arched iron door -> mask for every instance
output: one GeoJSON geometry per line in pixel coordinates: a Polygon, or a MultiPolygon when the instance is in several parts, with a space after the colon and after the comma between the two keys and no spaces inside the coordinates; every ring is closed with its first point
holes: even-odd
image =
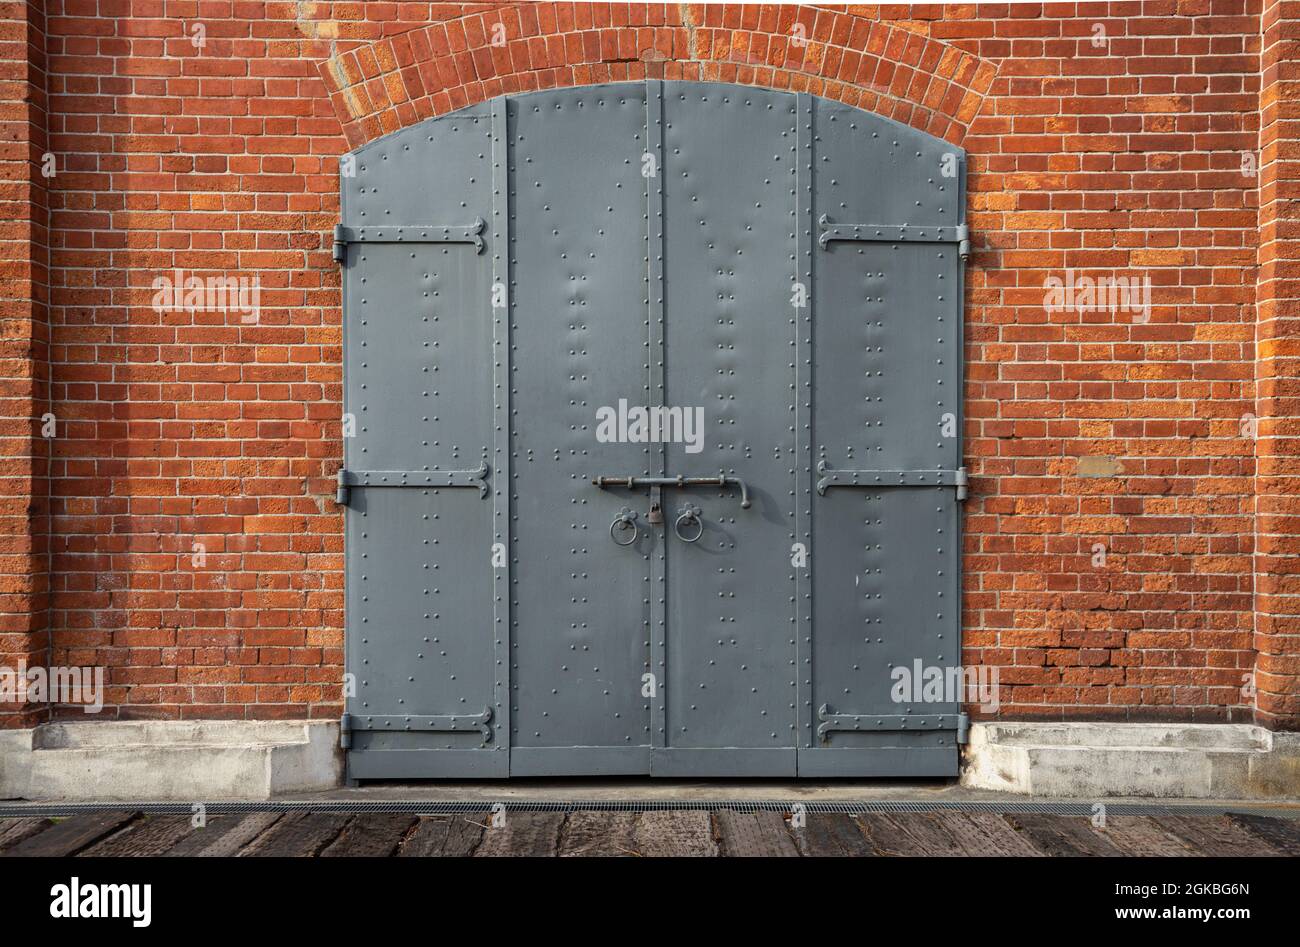
{"type": "Polygon", "coordinates": [[[948,775],[956,772],[960,696],[921,685],[960,663],[961,317],[965,155],[949,144],[880,117],[813,96],[731,85],[651,81],[513,95],[421,123],[365,146],[343,160],[343,218],[334,245],[345,274],[345,459],[338,499],[347,506],[347,707],[344,729],[351,778],[622,774],[681,776],[948,775]]]}

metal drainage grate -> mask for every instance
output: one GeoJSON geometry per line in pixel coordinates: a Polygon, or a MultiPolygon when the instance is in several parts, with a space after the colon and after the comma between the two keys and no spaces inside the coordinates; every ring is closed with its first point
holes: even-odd
{"type": "MultiPolygon", "coordinates": [[[[736,800],[662,800],[634,801],[584,800],[412,800],[351,800],[219,801],[201,803],[208,815],[264,812],[397,813],[475,813],[501,806],[508,812],[567,812],[579,810],[634,812],[673,810],[717,811],[721,810],[786,812],[801,804],[807,812],[848,814],[949,812],[1031,814],[1091,816],[1094,802],[936,801],[874,801],[736,800]]],[[[63,817],[103,811],[136,811],[152,814],[191,814],[198,803],[156,802],[55,803],[0,803],[0,817],[63,817]]],[[[1300,819],[1300,806],[1127,803],[1105,803],[1108,815],[1158,816],[1171,814],[1209,816],[1233,813],[1300,819]]]]}

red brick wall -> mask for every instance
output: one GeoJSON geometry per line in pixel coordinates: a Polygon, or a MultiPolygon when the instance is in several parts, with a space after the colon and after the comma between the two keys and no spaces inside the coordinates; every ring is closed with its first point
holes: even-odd
{"type": "MultiPolygon", "coordinates": [[[[501,92],[651,76],[702,78],[809,90],[889,115],[961,144],[970,154],[969,211],[977,248],[967,275],[967,456],[975,481],[966,516],[966,660],[1000,665],[1004,716],[1251,721],[1298,726],[1297,648],[1284,563],[1296,525],[1285,516],[1294,485],[1272,478],[1260,492],[1260,532],[1278,539],[1255,554],[1256,458],[1294,453],[1294,403],[1268,393],[1256,405],[1255,376],[1295,375],[1285,346],[1255,354],[1255,339],[1294,337],[1294,279],[1273,257],[1295,260],[1294,224],[1272,227],[1295,187],[1294,114],[1278,106],[1287,64],[1268,65],[1295,37],[1293,4],[1242,0],[833,8],[632,4],[231,3],[149,0],[48,0],[48,129],[60,172],[49,181],[51,396],[61,424],[52,462],[51,628],[56,663],[106,663],[112,709],[124,716],[331,717],[341,711],[342,519],[332,501],[332,475],[341,460],[339,282],[326,237],[337,217],[336,157],[362,140],[501,92]],[[254,326],[222,313],[155,313],[152,279],[174,269],[260,277],[263,312],[254,326]],[[1150,319],[1044,309],[1044,279],[1066,273],[1148,275],[1153,285],[1150,319]],[[1259,650],[1259,700],[1245,683],[1259,650]],[[506,46],[489,44],[494,23],[506,25],[506,46]],[[797,23],[811,43],[791,43],[797,23]]],[[[4,605],[8,627],[39,610],[35,587],[4,605]]]]}
{"type": "Polygon", "coordinates": [[[1259,397],[1257,507],[1256,629],[1258,708],[1261,721],[1293,724],[1300,713],[1300,526],[1300,316],[1300,3],[1270,1],[1263,14],[1259,279],[1257,324],[1259,397]]]}
{"type": "MultiPolygon", "coordinates": [[[[40,173],[46,148],[45,55],[45,25],[40,3],[0,2],[0,665],[44,665],[48,654],[47,619],[47,442],[41,435],[41,418],[48,410],[49,355],[46,178],[40,173]]],[[[0,705],[0,725],[23,726],[39,718],[46,709],[40,704],[0,705]]]]}

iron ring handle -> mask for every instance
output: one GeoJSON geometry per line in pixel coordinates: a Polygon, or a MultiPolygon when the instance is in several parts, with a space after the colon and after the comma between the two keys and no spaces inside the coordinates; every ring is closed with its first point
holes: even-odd
{"type": "Polygon", "coordinates": [[[610,526],[610,535],[615,544],[621,546],[629,546],[637,540],[639,532],[635,514],[625,511],[615,517],[610,526]],[[625,542],[620,542],[617,535],[621,524],[624,533],[630,528],[630,538],[625,542]]]}
{"type": "Polygon", "coordinates": [[[697,542],[702,536],[705,528],[697,510],[689,506],[676,519],[674,525],[674,532],[681,541],[688,543],[697,542]],[[682,533],[682,523],[694,521],[698,528],[697,533],[690,539],[682,533]]]}

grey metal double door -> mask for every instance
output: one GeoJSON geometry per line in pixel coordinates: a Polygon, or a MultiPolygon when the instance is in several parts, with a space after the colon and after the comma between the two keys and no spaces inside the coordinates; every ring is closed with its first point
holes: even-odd
{"type": "Polygon", "coordinates": [[[351,778],[631,774],[679,776],[946,775],[955,772],[959,698],[915,689],[905,678],[960,663],[959,570],[961,271],[964,155],[948,144],[869,113],[807,95],[719,84],[652,81],[514,95],[427,121],[369,144],[345,160],[336,254],[345,271],[345,458],[338,499],[346,505],[347,709],[343,723],[351,778]]]}

